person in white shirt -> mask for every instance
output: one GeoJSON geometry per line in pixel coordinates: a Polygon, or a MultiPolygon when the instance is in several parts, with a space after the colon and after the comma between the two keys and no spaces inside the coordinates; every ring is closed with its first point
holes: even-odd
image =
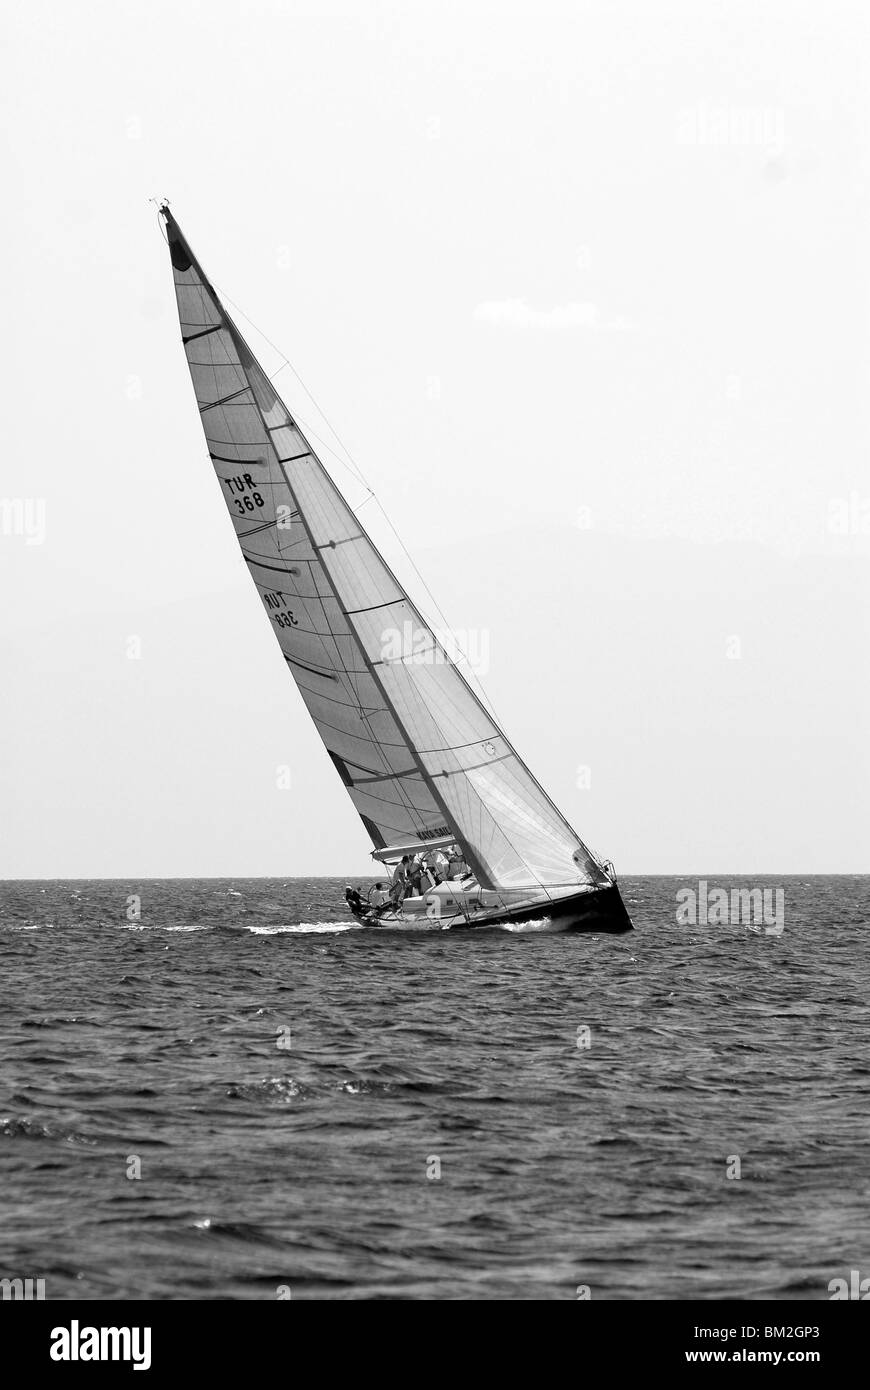
{"type": "Polygon", "coordinates": [[[418,853],[414,857],[409,869],[409,892],[415,896],[420,896],[423,890],[422,880],[423,870],[423,863],[421,855],[418,853]]]}
{"type": "Polygon", "coordinates": [[[409,886],[409,876],[411,860],[406,854],[393,872],[390,896],[395,902],[398,907],[407,894],[409,886]]]}
{"type": "Polygon", "coordinates": [[[449,851],[448,860],[447,876],[449,879],[464,878],[469,872],[469,870],[462,853],[458,845],[454,845],[449,851]]]}
{"type": "Polygon", "coordinates": [[[368,901],[370,906],[376,909],[381,907],[389,901],[388,894],[384,891],[382,882],[378,882],[370,891],[368,895],[368,901]]]}
{"type": "Polygon", "coordinates": [[[433,881],[437,885],[446,876],[447,862],[444,857],[438,849],[433,848],[428,851],[424,857],[424,864],[433,881]]]}

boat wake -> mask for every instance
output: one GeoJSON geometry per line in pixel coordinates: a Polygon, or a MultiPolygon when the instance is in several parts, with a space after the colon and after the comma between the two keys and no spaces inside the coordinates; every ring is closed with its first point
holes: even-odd
{"type": "Polygon", "coordinates": [[[135,921],[117,923],[117,929],[121,931],[144,932],[166,932],[177,933],[210,932],[216,930],[218,924],[212,923],[192,923],[170,924],[135,921]]]}
{"type": "Polygon", "coordinates": [[[545,917],[521,922],[499,924],[499,929],[513,933],[522,934],[549,933],[561,933],[568,930],[568,925],[550,917],[545,917]]]}
{"type": "Polygon", "coordinates": [[[339,934],[349,931],[361,929],[362,924],[356,921],[341,921],[337,922],[306,922],[295,924],[280,924],[272,926],[243,926],[241,929],[257,935],[294,934],[339,934]]]}
{"type": "Polygon", "coordinates": [[[457,930],[466,930],[470,924],[475,931],[505,931],[518,934],[562,934],[570,928],[558,920],[548,916],[518,923],[489,923],[468,924],[464,918],[452,923],[427,919],[399,921],[393,919],[376,923],[353,921],[308,922],[270,925],[235,925],[232,929],[265,936],[288,934],[322,934],[333,935],[356,931],[387,933],[399,932],[403,934],[450,930],[454,925],[457,930]]]}

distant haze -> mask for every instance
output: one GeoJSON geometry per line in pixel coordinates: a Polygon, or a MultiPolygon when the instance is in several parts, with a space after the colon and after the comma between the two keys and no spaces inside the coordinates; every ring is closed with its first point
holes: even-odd
{"type": "MultiPolygon", "coordinates": [[[[625,873],[868,871],[870,453],[868,422],[868,15],[861,5],[642,3],[535,4],[41,3],[6,13],[4,439],[0,483],[2,708],[0,877],[365,874],[371,847],[294,688],[240,555],[206,453],[179,334],[168,256],[149,197],[165,194],[207,273],[298,369],[386,508],[451,624],[460,629],[506,732],[584,839],[625,873]]],[[[236,317],[300,421],[341,450],[279,353],[236,317]]],[[[442,622],[371,503],[360,514],[437,627],[442,622]]],[[[325,450],[322,459],[356,506],[366,490],[325,450]]]]}

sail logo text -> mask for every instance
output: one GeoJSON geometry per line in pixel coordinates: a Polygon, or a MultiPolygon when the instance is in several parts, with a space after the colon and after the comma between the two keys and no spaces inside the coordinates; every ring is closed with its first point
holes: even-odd
{"type": "Polygon", "coordinates": [[[746,926],[768,935],[781,935],[784,930],[784,888],[762,888],[709,888],[706,880],[700,880],[697,888],[682,888],[676,893],[677,907],[676,920],[678,925],[746,926]]]}
{"type": "Polygon", "coordinates": [[[480,676],[489,670],[489,631],[485,629],[445,630],[417,627],[410,621],[405,621],[401,628],[386,628],[381,633],[381,660],[386,663],[399,663],[419,665],[467,664],[480,676]]]}
{"type": "Polygon", "coordinates": [[[73,1319],[69,1327],[58,1326],[52,1329],[51,1335],[50,1358],[56,1361],[132,1361],[134,1371],[147,1370],[151,1368],[151,1329],[135,1327],[80,1327],[78,1320],[73,1319]]]}

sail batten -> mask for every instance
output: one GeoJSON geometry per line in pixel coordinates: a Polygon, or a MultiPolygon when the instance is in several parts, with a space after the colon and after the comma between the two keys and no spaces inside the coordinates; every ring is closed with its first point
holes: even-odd
{"type": "Polygon", "coordinates": [[[442,836],[456,837],[483,887],[547,891],[601,882],[603,871],[519,757],[492,714],[487,711],[385,561],[275,389],[210,284],[168,209],[164,209],[184,346],[209,453],[239,544],[289,670],[376,851],[391,843],[426,844],[442,836]],[[245,542],[256,537],[256,552],[245,542]]]}

